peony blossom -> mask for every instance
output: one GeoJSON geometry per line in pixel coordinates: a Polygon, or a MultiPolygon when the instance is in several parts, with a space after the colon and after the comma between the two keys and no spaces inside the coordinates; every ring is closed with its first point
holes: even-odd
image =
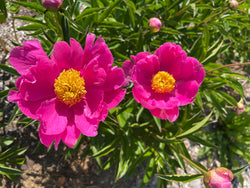
{"type": "Polygon", "coordinates": [[[42,0],[42,4],[47,10],[52,11],[57,11],[58,8],[62,6],[64,0],[42,0]]]}
{"type": "Polygon", "coordinates": [[[162,23],[161,23],[160,19],[156,18],[151,18],[149,21],[149,26],[152,31],[152,32],[156,33],[154,32],[159,32],[159,31],[161,28],[162,27],[162,23]]]}
{"type": "Polygon", "coordinates": [[[196,94],[197,94],[199,87],[204,80],[205,72],[200,63],[194,58],[187,56],[180,46],[173,43],[165,43],[156,50],[154,54],[147,52],[143,52],[139,53],[135,56],[131,56],[133,63],[129,60],[124,61],[123,68],[125,73],[132,73],[126,76],[125,84],[126,82],[131,81],[135,84],[132,89],[133,95],[136,101],[149,110],[155,116],[162,119],[167,119],[171,122],[175,121],[179,115],[179,111],[178,107],[192,103],[196,94]],[[128,66],[132,70],[130,72],[128,66]]]}
{"type": "Polygon", "coordinates": [[[124,73],[122,69],[115,66],[112,67],[113,57],[104,40],[100,37],[95,41],[95,34],[88,34],[87,36],[84,50],[76,40],[70,38],[70,46],[64,41],[58,42],[54,45],[53,52],[50,59],[43,50],[38,40],[33,40],[24,42],[22,47],[15,47],[11,52],[10,57],[10,61],[13,66],[21,75],[16,82],[16,86],[19,91],[10,90],[8,100],[16,103],[24,114],[29,117],[40,121],[39,134],[41,142],[48,147],[55,141],[56,150],[61,139],[67,146],[73,148],[81,134],[92,137],[97,135],[97,131],[99,123],[104,120],[108,114],[108,110],[113,108],[118,105],[125,95],[126,90],[120,88],[124,82],[124,73]]]}
{"type": "Polygon", "coordinates": [[[235,0],[230,0],[229,3],[230,7],[232,10],[236,10],[238,7],[239,3],[235,0]]]}
{"type": "Polygon", "coordinates": [[[231,188],[231,182],[233,178],[233,175],[231,171],[223,167],[218,167],[220,168],[213,169],[208,172],[208,176],[204,178],[206,186],[210,188],[231,188]]]}

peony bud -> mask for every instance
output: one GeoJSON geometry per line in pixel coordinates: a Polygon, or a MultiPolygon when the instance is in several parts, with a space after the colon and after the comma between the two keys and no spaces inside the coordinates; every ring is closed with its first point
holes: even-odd
{"type": "Polygon", "coordinates": [[[42,5],[49,11],[57,11],[59,7],[60,8],[62,6],[63,2],[63,0],[42,0],[42,5]]]}
{"type": "Polygon", "coordinates": [[[207,176],[205,176],[204,180],[207,187],[210,188],[231,188],[231,182],[233,178],[233,173],[229,170],[223,167],[218,167],[220,168],[213,169],[208,172],[207,176]]]}
{"type": "Polygon", "coordinates": [[[230,4],[230,8],[233,10],[236,10],[239,4],[236,0],[232,0],[228,3],[230,4]]]}
{"type": "Polygon", "coordinates": [[[155,18],[151,18],[149,21],[149,26],[151,29],[153,33],[154,31],[154,33],[159,31],[161,28],[162,24],[160,20],[161,19],[155,18]]]}
{"type": "Polygon", "coordinates": [[[240,102],[238,102],[237,105],[236,114],[238,114],[238,115],[243,113],[245,109],[245,105],[240,102]]]}

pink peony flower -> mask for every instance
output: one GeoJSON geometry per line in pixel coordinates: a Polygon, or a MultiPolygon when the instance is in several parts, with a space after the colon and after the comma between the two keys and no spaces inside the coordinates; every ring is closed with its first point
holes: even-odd
{"type": "Polygon", "coordinates": [[[233,175],[231,171],[223,167],[220,167],[209,171],[208,173],[208,177],[205,177],[205,182],[207,185],[207,187],[214,188],[231,188],[231,182],[233,178],[233,175]]]}
{"type": "Polygon", "coordinates": [[[125,95],[126,89],[119,89],[124,82],[124,71],[116,66],[112,67],[113,57],[104,40],[100,37],[95,41],[95,34],[88,34],[87,36],[84,50],[76,40],[70,38],[70,46],[65,42],[57,42],[54,46],[53,53],[50,60],[43,50],[38,40],[32,40],[23,43],[23,47],[17,47],[12,50],[10,56],[10,61],[13,66],[21,75],[16,82],[16,86],[19,91],[10,90],[8,100],[17,103],[22,112],[29,117],[40,121],[39,134],[41,142],[48,147],[55,141],[56,150],[61,139],[67,146],[73,148],[81,134],[92,137],[97,135],[97,130],[99,123],[105,119],[108,113],[108,110],[118,105],[125,95]]]}
{"type": "Polygon", "coordinates": [[[199,87],[204,80],[205,72],[200,63],[194,58],[187,56],[180,46],[173,43],[165,43],[157,49],[153,55],[148,52],[143,52],[139,53],[135,56],[130,57],[135,64],[128,60],[123,63],[124,73],[130,73],[130,75],[126,75],[126,81],[133,81],[134,85],[132,89],[133,95],[136,101],[149,110],[153,115],[162,119],[167,119],[171,122],[173,122],[177,119],[179,112],[178,106],[186,105],[194,101],[194,98],[198,91],[199,87]],[[130,72],[128,67],[133,70],[130,72]]]}
{"type": "Polygon", "coordinates": [[[149,27],[151,28],[152,32],[155,32],[153,33],[158,32],[159,32],[160,28],[161,30],[162,24],[160,20],[161,19],[155,18],[151,18],[149,21],[149,27]]]}
{"type": "Polygon", "coordinates": [[[42,4],[47,10],[52,11],[57,11],[58,8],[62,6],[64,0],[42,0],[42,4]]]}

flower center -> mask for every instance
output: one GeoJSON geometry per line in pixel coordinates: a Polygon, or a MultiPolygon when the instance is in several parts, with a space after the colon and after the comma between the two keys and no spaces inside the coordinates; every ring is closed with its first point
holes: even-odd
{"type": "Polygon", "coordinates": [[[69,69],[69,70],[61,72],[58,78],[56,79],[55,80],[54,87],[55,89],[54,90],[58,99],[68,105],[71,106],[81,101],[82,97],[88,92],[85,89],[85,84],[84,79],[80,76],[80,72],[73,69],[69,69]]]}
{"type": "Polygon", "coordinates": [[[156,91],[158,93],[168,93],[172,91],[174,89],[175,85],[175,80],[172,75],[171,75],[168,73],[164,71],[159,71],[158,73],[154,75],[153,79],[151,80],[152,86],[151,84],[152,89],[156,91]]]}

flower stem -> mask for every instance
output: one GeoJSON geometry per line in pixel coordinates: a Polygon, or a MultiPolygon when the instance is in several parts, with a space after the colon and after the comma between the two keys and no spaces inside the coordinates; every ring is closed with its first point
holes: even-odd
{"type": "Polygon", "coordinates": [[[227,67],[235,66],[239,66],[250,65],[250,62],[246,62],[244,63],[237,63],[224,65],[220,67],[213,69],[207,72],[208,74],[216,70],[227,67]]]}

